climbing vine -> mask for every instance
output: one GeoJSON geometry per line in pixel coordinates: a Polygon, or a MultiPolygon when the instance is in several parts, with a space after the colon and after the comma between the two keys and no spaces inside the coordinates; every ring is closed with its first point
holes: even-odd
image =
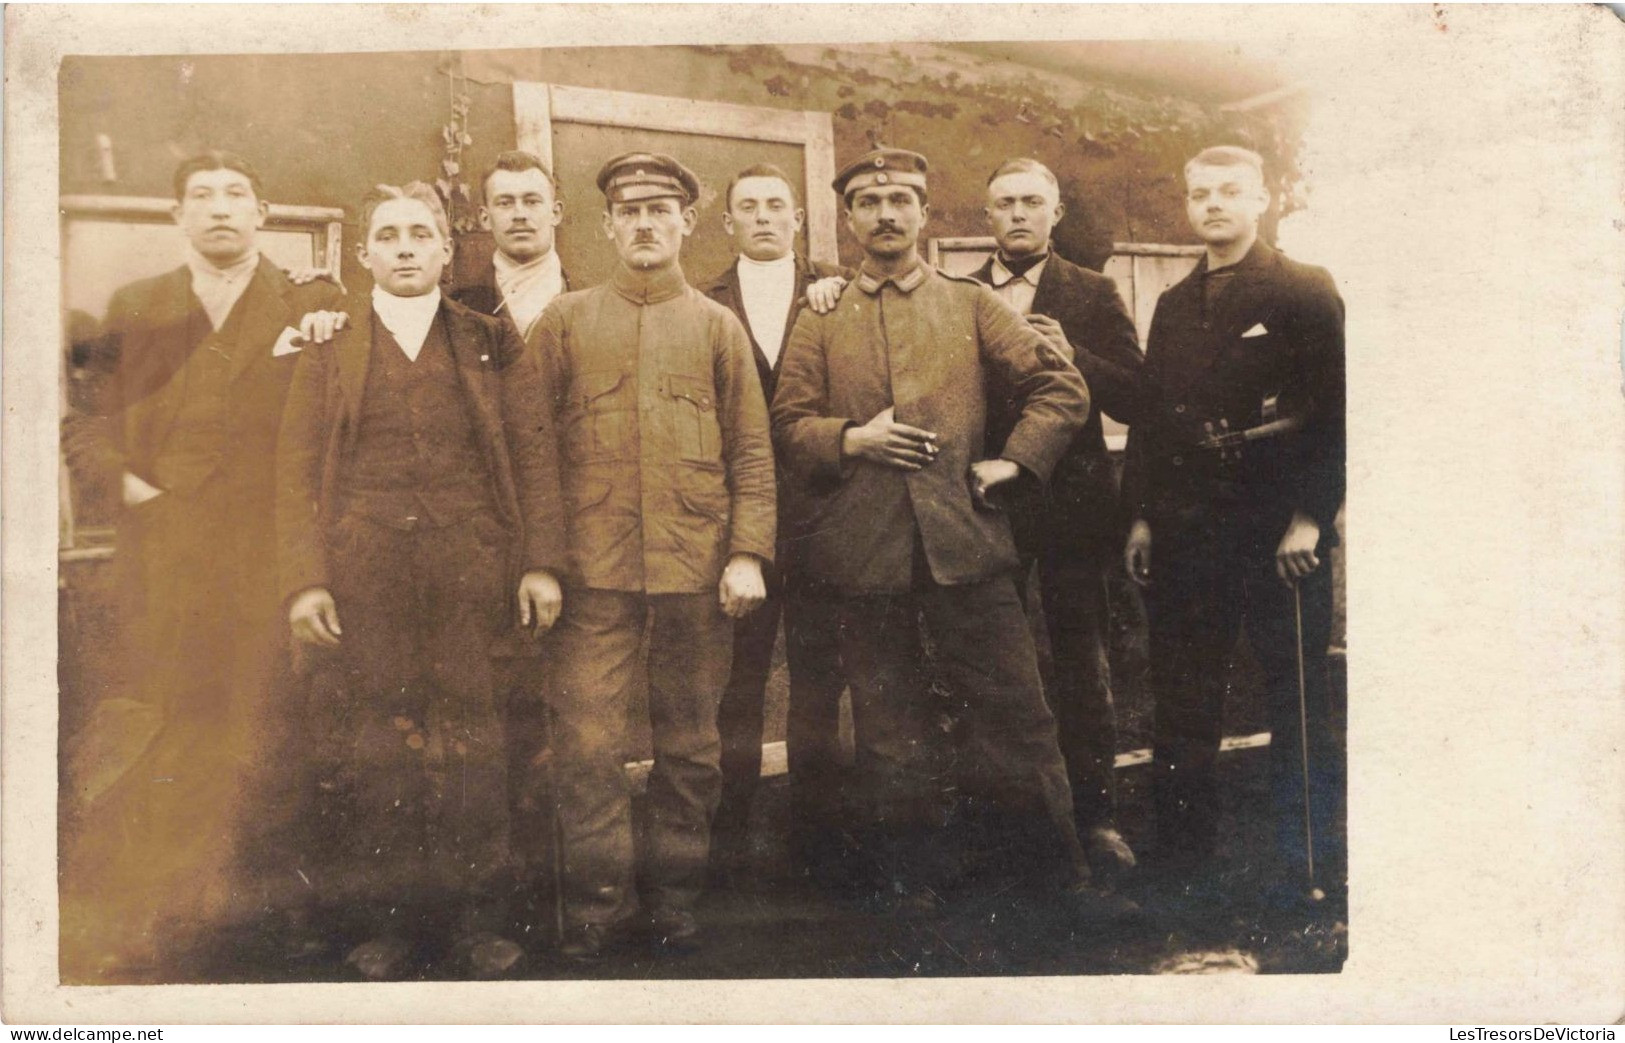
{"type": "Polygon", "coordinates": [[[438,172],[434,184],[442,199],[454,236],[479,229],[476,209],[464,172],[463,155],[466,148],[474,142],[469,127],[470,97],[467,90],[467,79],[462,67],[462,57],[457,55],[441,67],[448,80],[449,119],[441,128],[443,150],[438,172]]]}

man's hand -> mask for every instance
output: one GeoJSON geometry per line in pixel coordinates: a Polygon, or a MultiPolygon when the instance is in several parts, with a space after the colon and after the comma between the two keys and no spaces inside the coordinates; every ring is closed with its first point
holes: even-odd
{"type": "Polygon", "coordinates": [[[740,619],[756,610],[766,600],[766,588],[760,560],[752,554],[732,554],[725,568],[719,584],[719,598],[722,610],[729,618],[740,619]]]}
{"type": "Polygon", "coordinates": [[[146,502],[162,494],[163,491],[130,472],[125,470],[122,477],[122,499],[125,507],[134,507],[146,502]]]}
{"type": "Polygon", "coordinates": [[[316,587],[305,590],[295,598],[290,606],[288,615],[294,639],[310,645],[334,647],[338,646],[342,631],[339,624],[335,602],[330,592],[325,588],[316,587]]]}
{"type": "Polygon", "coordinates": [[[346,312],[324,311],[304,314],[299,323],[299,331],[306,342],[317,344],[324,344],[333,339],[337,332],[345,328],[348,323],[348,316],[346,312]]]}
{"type": "Polygon", "coordinates": [[[842,277],[837,275],[819,279],[808,287],[806,294],[808,305],[815,314],[824,315],[835,309],[842,291],[848,282],[842,277]]]}
{"type": "Polygon", "coordinates": [[[1286,584],[1293,585],[1316,570],[1321,563],[1314,552],[1319,542],[1320,530],[1318,523],[1301,511],[1295,511],[1287,529],[1278,546],[1276,553],[1277,573],[1286,584]]]}
{"type": "Polygon", "coordinates": [[[1152,536],[1148,523],[1142,519],[1137,519],[1132,526],[1125,545],[1124,560],[1126,571],[1133,582],[1140,587],[1145,587],[1150,584],[1151,564],[1152,536]]]}
{"type": "Polygon", "coordinates": [[[970,488],[975,506],[987,510],[999,510],[998,506],[990,500],[990,495],[995,488],[1018,477],[1020,473],[1020,467],[1012,461],[1001,459],[990,459],[976,462],[970,468],[970,488]]]}
{"type": "Polygon", "coordinates": [[[1038,314],[1029,314],[1026,321],[1047,339],[1051,347],[1069,363],[1075,362],[1075,350],[1068,340],[1060,323],[1052,317],[1038,314]]]}
{"type": "Polygon", "coordinates": [[[862,426],[848,428],[842,433],[841,452],[843,459],[859,458],[907,471],[918,471],[933,461],[938,453],[935,433],[894,422],[895,407],[888,407],[862,426]]]}
{"type": "Polygon", "coordinates": [[[544,570],[534,570],[525,573],[520,580],[517,593],[521,626],[529,628],[533,637],[549,631],[557,620],[562,610],[563,596],[560,584],[552,574],[544,570]]]}

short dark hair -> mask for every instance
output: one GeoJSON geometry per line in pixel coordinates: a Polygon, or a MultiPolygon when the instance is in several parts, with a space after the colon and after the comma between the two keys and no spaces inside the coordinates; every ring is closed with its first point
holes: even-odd
{"type": "Polygon", "coordinates": [[[481,176],[480,183],[482,199],[487,195],[486,190],[490,177],[500,170],[517,173],[532,169],[540,170],[546,178],[552,190],[555,201],[558,197],[558,184],[552,172],[540,158],[532,153],[521,150],[508,150],[499,154],[481,176]]]}
{"type": "Polygon", "coordinates": [[[183,199],[188,181],[194,173],[217,170],[231,170],[243,175],[248,179],[257,201],[264,198],[261,180],[256,170],[242,157],[234,153],[216,149],[202,151],[182,161],[174,171],[173,184],[175,197],[179,202],[183,199]]]}
{"type": "Polygon", "coordinates": [[[386,202],[397,199],[411,199],[423,203],[429,210],[442,237],[450,240],[449,224],[443,203],[434,187],[422,181],[414,181],[401,186],[378,184],[363,197],[359,215],[359,232],[362,242],[366,243],[370,230],[370,223],[377,208],[386,202]]]}
{"type": "Polygon", "coordinates": [[[1259,154],[1251,150],[1236,146],[1215,146],[1204,149],[1186,163],[1183,171],[1187,174],[1192,166],[1211,166],[1215,167],[1234,166],[1250,167],[1259,175],[1260,181],[1264,180],[1263,160],[1259,154]]]}
{"type": "Polygon", "coordinates": [[[756,177],[767,177],[779,179],[785,183],[789,189],[793,205],[799,206],[800,202],[795,183],[785,171],[776,165],[764,163],[758,163],[739,171],[728,184],[725,194],[725,209],[731,209],[732,193],[739,182],[747,178],[756,177]]]}
{"type": "Polygon", "coordinates": [[[989,175],[986,184],[990,186],[998,178],[1011,173],[1033,173],[1041,175],[1059,190],[1058,179],[1050,168],[1038,160],[1028,157],[1017,157],[1004,160],[989,175]]]}

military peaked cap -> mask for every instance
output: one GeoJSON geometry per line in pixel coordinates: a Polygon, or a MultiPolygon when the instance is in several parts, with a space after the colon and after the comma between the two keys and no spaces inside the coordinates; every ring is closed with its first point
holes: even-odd
{"type": "Polygon", "coordinates": [[[924,156],[914,152],[900,149],[882,148],[870,152],[855,160],[840,171],[832,183],[835,190],[843,198],[860,189],[878,185],[904,185],[924,191],[926,187],[927,160],[924,156]]]}
{"type": "Polygon", "coordinates": [[[669,155],[641,152],[632,152],[610,159],[597,175],[597,185],[610,203],[629,202],[665,196],[678,196],[688,205],[698,200],[700,188],[698,178],[677,160],[669,155]]]}

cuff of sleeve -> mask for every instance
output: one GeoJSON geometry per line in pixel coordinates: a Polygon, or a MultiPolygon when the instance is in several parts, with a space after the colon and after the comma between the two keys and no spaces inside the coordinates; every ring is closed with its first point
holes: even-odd
{"type": "Polygon", "coordinates": [[[741,554],[745,554],[757,558],[766,565],[772,565],[774,561],[774,547],[765,547],[753,540],[731,539],[729,549],[729,557],[741,554]]]}
{"type": "Polygon", "coordinates": [[[1068,446],[1064,441],[1053,450],[1047,449],[1042,440],[1023,430],[1019,424],[1008,438],[1001,454],[1002,458],[1015,463],[1025,472],[1030,474],[1042,484],[1047,484],[1055,467],[1068,446]]]}
{"type": "Polygon", "coordinates": [[[844,432],[850,427],[856,426],[853,421],[843,418],[817,418],[806,422],[812,425],[806,440],[813,450],[811,477],[831,481],[842,481],[850,472],[851,464],[843,458],[841,448],[844,432]]]}

